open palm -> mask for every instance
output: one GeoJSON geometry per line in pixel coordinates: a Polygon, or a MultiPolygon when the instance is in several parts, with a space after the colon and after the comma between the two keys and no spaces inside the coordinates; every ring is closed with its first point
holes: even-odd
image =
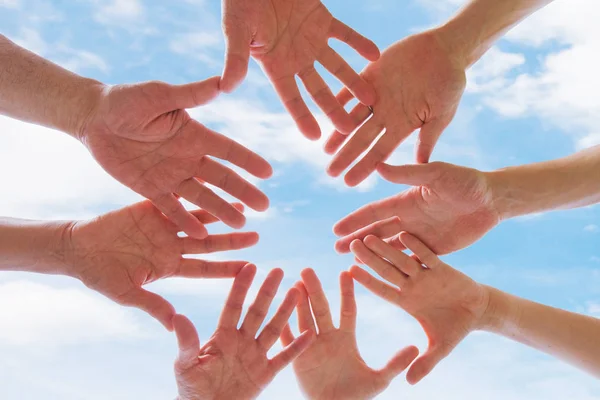
{"type": "MultiPolygon", "coordinates": [[[[173,307],[163,298],[142,288],[145,284],[168,277],[207,278],[234,277],[246,263],[241,261],[217,262],[183,258],[187,254],[201,254],[245,248],[254,245],[258,240],[258,236],[255,232],[211,235],[202,240],[178,236],[179,229],[147,200],[88,221],[77,222],[72,227],[69,246],[71,262],[78,278],[87,286],[99,292],[120,304],[141,308],[170,329],[172,318],[175,314],[173,307]]],[[[194,217],[204,224],[218,221],[214,217],[202,210],[191,211],[194,217]]],[[[240,210],[244,210],[240,205],[235,205],[240,210]]]]}
{"type": "MultiPolygon", "coordinates": [[[[430,31],[411,36],[394,44],[384,51],[378,61],[370,64],[361,74],[367,82],[373,86],[377,93],[377,100],[373,105],[373,114],[367,106],[359,104],[351,113],[353,120],[365,122],[349,139],[344,132],[335,132],[329,138],[325,146],[325,151],[330,154],[336,153],[328,168],[328,173],[333,176],[338,176],[369,149],[365,156],[349,170],[345,177],[345,182],[351,186],[357,185],[374,172],[378,164],[385,161],[392,153],[411,133],[420,128],[416,151],[416,158],[419,163],[428,162],[437,140],[454,117],[466,84],[465,67],[454,62],[452,56],[441,44],[434,31],[430,31]]],[[[344,89],[337,97],[340,104],[346,104],[353,98],[352,94],[344,89]]]]}
{"type": "Polygon", "coordinates": [[[376,45],[333,17],[320,0],[223,0],[223,25],[227,43],[226,64],[222,82],[222,89],[229,92],[242,80],[247,71],[250,54],[260,63],[286,108],[294,119],[301,132],[310,139],[319,139],[320,127],[303,100],[295,80],[296,74],[302,80],[311,97],[339,130],[350,133],[356,124],[340,104],[313,65],[318,62],[334,75],[363,103],[372,104],[376,98],[375,91],[327,44],[330,37],[342,40],[372,62],[379,58],[379,52],[376,45]]]}
{"type": "Polygon", "coordinates": [[[81,139],[101,166],[117,180],[153,202],[164,214],[189,235],[201,239],[208,233],[201,223],[188,212],[178,200],[178,195],[215,216],[231,227],[241,228],[246,220],[241,213],[203,184],[205,182],[221,188],[253,209],[262,211],[268,208],[268,198],[260,191],[231,169],[215,161],[211,157],[226,160],[260,178],[268,178],[272,172],[270,165],[261,157],[226,137],[210,130],[191,118],[185,109],[206,103],[217,95],[219,78],[213,78],[206,81],[178,86],[157,82],[150,82],[132,85],[118,85],[104,90],[97,107],[90,117],[82,134],[81,139]]]}
{"type": "Polygon", "coordinates": [[[245,298],[256,273],[256,267],[249,264],[242,269],[235,280],[215,332],[211,338],[201,347],[196,329],[186,317],[180,315],[174,316],[174,325],[179,345],[179,355],[175,365],[175,372],[179,390],[179,400],[209,399],[214,400],[235,400],[254,399],[271,382],[277,373],[287,365],[309,345],[314,336],[312,332],[306,332],[269,361],[267,353],[276,342],[283,328],[286,324],[297,302],[298,294],[295,289],[291,289],[273,317],[256,338],[283,277],[283,271],[277,269],[270,272],[262,286],[241,327],[237,328],[245,298]]]}
{"type": "MultiPolygon", "coordinates": [[[[342,273],[340,277],[341,302],[340,328],[334,328],[328,303],[318,278],[312,269],[302,271],[302,282],[296,286],[301,294],[297,307],[300,330],[316,331],[315,320],[319,331],[317,338],[292,364],[302,391],[310,399],[344,400],[373,398],[387,387],[393,379],[405,369],[419,353],[413,346],[400,351],[382,370],[375,370],[369,367],[359,354],[356,338],[356,322],[357,310],[352,276],[347,272],[342,273]]],[[[295,339],[288,324],[281,335],[282,344],[289,345],[295,339]]]]}
{"type": "Polygon", "coordinates": [[[390,243],[399,248],[403,248],[396,235],[402,231],[410,232],[421,240],[437,254],[446,254],[466,247],[478,240],[499,222],[499,216],[494,206],[490,187],[484,174],[474,169],[436,162],[431,164],[398,166],[394,167],[383,164],[378,169],[381,175],[388,180],[397,183],[413,185],[413,187],[394,196],[366,205],[339,221],[334,227],[334,232],[342,238],[337,241],[336,248],[339,252],[348,252],[350,244],[354,239],[362,239],[368,235],[374,235],[384,239],[391,239],[390,243]]]}
{"type": "Polygon", "coordinates": [[[482,320],[489,302],[489,296],[486,288],[444,263],[417,238],[404,232],[400,237],[404,245],[415,254],[411,257],[401,252],[374,236],[367,237],[364,242],[357,240],[352,243],[352,252],[390,284],[378,280],[359,267],[352,267],[351,272],[354,278],[375,294],[402,308],[420,322],[430,342],[427,351],[414,362],[407,374],[407,380],[413,384],[421,380],[471,332],[482,327],[482,320]]]}

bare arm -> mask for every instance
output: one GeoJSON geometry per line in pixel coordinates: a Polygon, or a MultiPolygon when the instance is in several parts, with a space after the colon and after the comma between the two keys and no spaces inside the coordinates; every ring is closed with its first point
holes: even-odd
{"type": "Polygon", "coordinates": [[[530,15],[552,2],[552,0],[472,0],[456,15],[440,28],[440,38],[450,51],[459,59],[465,68],[473,64],[502,36],[511,28],[530,15]]]}
{"type": "Polygon", "coordinates": [[[600,319],[546,306],[505,293],[493,288],[488,287],[489,297],[489,305],[483,330],[498,334],[553,356],[590,373],[600,379],[600,347],[597,342],[600,335],[600,319]]]}
{"type": "Polygon", "coordinates": [[[77,137],[81,136],[84,122],[92,111],[104,86],[99,82],[79,76],[62,68],[55,64],[17,45],[4,36],[0,35],[0,114],[21,120],[60,130],[77,137]]]}
{"type": "Polygon", "coordinates": [[[508,168],[486,173],[490,186],[494,205],[501,219],[505,219],[527,214],[551,210],[581,207],[600,202],[600,146],[595,146],[567,157],[550,161],[508,168]]]}

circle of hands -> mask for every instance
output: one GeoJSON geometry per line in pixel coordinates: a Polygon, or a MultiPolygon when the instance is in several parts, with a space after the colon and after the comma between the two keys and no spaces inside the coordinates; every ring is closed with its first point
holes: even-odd
{"type": "Polygon", "coordinates": [[[427,163],[438,139],[453,118],[465,86],[465,66],[453,60],[434,30],[411,36],[380,53],[375,44],[333,17],[319,0],[223,0],[223,25],[228,47],[223,76],[181,86],[155,82],[97,88],[97,103],[77,135],[108,174],[149,200],[89,221],[70,224],[67,230],[67,264],[78,267],[76,275],[83,283],[121,304],[141,308],[177,334],[180,353],[174,366],[181,399],[255,399],[279,371],[291,363],[303,393],[310,399],[372,399],[408,367],[407,380],[414,384],[421,380],[472,331],[481,327],[488,300],[482,286],[440,261],[436,254],[450,253],[472,244],[501,220],[492,203],[491,189],[481,171],[443,163],[427,163]],[[287,294],[270,321],[261,329],[284,275],[281,270],[271,270],[239,327],[244,302],[257,268],[244,261],[208,261],[183,257],[246,248],[258,243],[258,233],[250,232],[210,235],[204,225],[220,220],[234,229],[245,226],[244,205],[262,212],[270,206],[266,194],[218,160],[230,163],[263,180],[273,175],[269,163],[254,152],[192,119],[185,109],[205,105],[221,92],[231,92],[246,76],[250,56],[257,60],[301,132],[311,140],[322,135],[316,120],[302,98],[295,79],[299,77],[316,104],[334,124],[336,130],[326,141],[324,151],[334,156],[326,172],[335,177],[345,173],[345,183],[354,187],[376,171],[386,180],[411,187],[395,196],[364,206],[334,225],[339,253],[353,252],[357,260],[373,269],[383,281],[356,265],[340,275],[341,310],[339,327],[334,326],[328,301],[316,274],[310,269],[302,272],[301,279],[287,294]],[[354,279],[376,295],[405,310],[419,322],[429,338],[429,347],[420,357],[415,346],[399,350],[381,370],[371,369],[360,356],[356,339],[357,307],[354,292],[354,279]],[[145,284],[168,277],[235,279],[214,335],[202,345],[195,328],[187,318],[178,314],[167,300],[142,288],[145,284]],[[392,166],[385,164],[387,157],[417,129],[416,165],[392,166]],[[342,40],[371,62],[359,75],[327,44],[330,38],[342,40]],[[317,61],[346,86],[336,97],[315,68],[317,61]],[[204,184],[224,190],[242,203],[230,204],[204,184]],[[295,308],[301,334],[296,338],[287,322],[295,308]],[[285,347],[273,357],[267,355],[279,338],[285,347]],[[181,197],[199,208],[189,212],[180,202],[181,197]],[[344,106],[355,97],[359,102],[348,114],[344,106]]]}

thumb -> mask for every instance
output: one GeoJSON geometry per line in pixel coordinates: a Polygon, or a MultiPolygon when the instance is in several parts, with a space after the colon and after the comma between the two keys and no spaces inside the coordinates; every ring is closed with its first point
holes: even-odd
{"type": "Polygon", "coordinates": [[[425,185],[432,182],[438,176],[439,172],[436,164],[421,164],[409,165],[393,166],[383,163],[377,166],[378,173],[386,180],[393,183],[404,184],[415,186],[425,185]]]}
{"type": "Polygon", "coordinates": [[[220,77],[213,77],[206,80],[180,85],[171,85],[170,87],[169,106],[168,104],[169,111],[183,109],[194,108],[206,104],[218,96],[220,92],[219,87],[220,77]]]}
{"type": "Polygon", "coordinates": [[[184,368],[197,359],[199,353],[200,343],[197,331],[191,321],[185,316],[177,314],[173,318],[174,330],[176,334],[179,350],[178,362],[181,363],[184,368]]]}
{"type": "Polygon", "coordinates": [[[416,161],[421,164],[428,163],[435,146],[440,137],[443,132],[451,122],[454,114],[450,114],[449,117],[436,118],[423,124],[421,128],[415,145],[416,161]]]}
{"type": "Polygon", "coordinates": [[[250,53],[250,47],[252,39],[245,26],[228,23],[225,27],[226,48],[225,65],[221,80],[221,90],[227,93],[231,93],[244,79],[247,73],[248,69],[250,53]]]}
{"type": "Polygon", "coordinates": [[[403,349],[396,354],[387,364],[380,372],[386,379],[387,381],[391,381],[398,375],[404,371],[419,354],[419,350],[414,346],[410,346],[403,349]]]}
{"type": "Polygon", "coordinates": [[[437,364],[451,352],[451,348],[446,346],[438,346],[434,347],[430,347],[425,354],[418,358],[412,365],[407,373],[407,377],[406,378],[409,384],[414,385],[416,384],[432,371],[437,364]]]}

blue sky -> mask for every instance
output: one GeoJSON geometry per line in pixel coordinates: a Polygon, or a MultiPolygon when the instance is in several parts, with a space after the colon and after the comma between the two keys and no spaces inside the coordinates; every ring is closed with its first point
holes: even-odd
{"type": "MultiPolygon", "coordinates": [[[[564,156],[581,148],[599,143],[600,79],[595,73],[600,67],[600,46],[591,39],[599,36],[600,7],[592,0],[560,0],[516,29],[469,72],[469,87],[458,113],[432,158],[488,170],[564,156]],[[582,22],[573,15],[589,16],[582,22]]],[[[0,399],[163,399],[176,397],[172,366],[176,351],[174,338],[143,313],[118,307],[68,278],[1,273],[0,282],[0,399]]],[[[296,129],[256,64],[252,64],[248,80],[233,94],[220,97],[214,104],[191,112],[200,121],[247,144],[274,163],[275,177],[259,184],[271,198],[272,207],[266,214],[250,214],[248,228],[260,231],[260,244],[250,250],[216,256],[220,259],[245,257],[259,265],[261,278],[274,266],[286,270],[285,289],[294,283],[303,267],[314,267],[324,283],[336,315],[338,304],[337,274],[352,264],[352,258],[334,253],[332,223],[360,206],[405,189],[374,178],[355,190],[325,175],[326,158],[318,143],[308,143],[296,129]]],[[[74,1],[0,0],[0,33],[78,73],[112,84],[157,79],[179,84],[220,74],[224,47],[220,31],[218,0],[181,0],[166,2],[144,0],[78,0],[74,1]]],[[[449,263],[481,281],[525,298],[600,317],[600,208],[590,208],[542,214],[504,222],[472,247],[445,258],[449,263]]],[[[0,215],[28,218],[86,218],[135,202],[140,198],[111,180],[78,143],[62,134],[0,117],[0,215]]],[[[530,349],[487,334],[473,334],[419,386],[410,387],[399,377],[380,398],[418,400],[435,398],[456,399],[600,399],[600,384],[585,374],[530,349]]],[[[463,0],[402,0],[325,0],[334,15],[375,41],[382,50],[394,41],[446,19],[463,0]]],[[[379,367],[398,349],[412,343],[424,349],[425,337],[408,315],[359,289],[359,346],[366,360],[379,367]]],[[[231,281],[168,281],[151,285],[196,323],[203,341],[211,335],[231,281]]],[[[285,370],[263,394],[260,399],[301,399],[290,369],[285,370]]],[[[357,70],[365,66],[364,60],[343,45],[334,44],[357,70]]],[[[396,163],[412,161],[412,139],[392,156],[396,163]]],[[[324,133],[331,126],[320,116],[324,133]]],[[[340,84],[327,77],[336,89],[340,84]]]]}

